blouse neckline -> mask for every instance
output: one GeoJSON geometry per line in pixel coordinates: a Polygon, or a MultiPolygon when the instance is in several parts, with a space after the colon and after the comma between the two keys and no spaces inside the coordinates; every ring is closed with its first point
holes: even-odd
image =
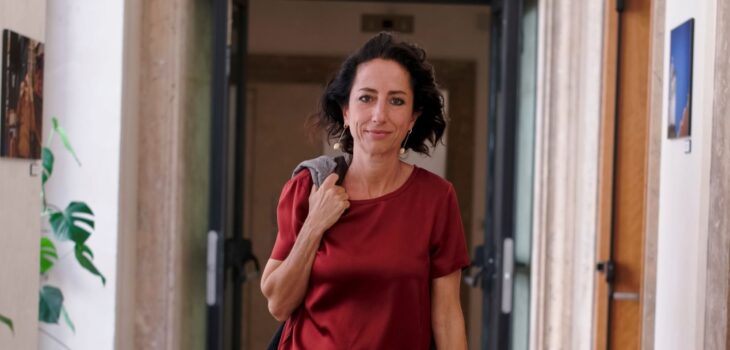
{"type": "Polygon", "coordinates": [[[364,204],[373,203],[377,202],[384,201],[397,196],[404,192],[411,184],[419,171],[421,170],[418,166],[414,165],[414,167],[411,173],[405,182],[399,187],[395,190],[380,196],[372,198],[367,199],[349,200],[350,204],[364,204]]]}

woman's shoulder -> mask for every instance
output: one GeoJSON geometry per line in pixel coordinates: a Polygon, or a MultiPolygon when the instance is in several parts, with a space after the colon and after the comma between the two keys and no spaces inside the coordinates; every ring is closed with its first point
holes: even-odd
{"type": "Polygon", "coordinates": [[[311,187],[313,182],[309,171],[305,169],[300,171],[293,176],[285,182],[282,193],[294,192],[295,193],[309,193],[311,187]]]}
{"type": "Polygon", "coordinates": [[[292,183],[297,184],[308,185],[312,183],[311,175],[309,170],[305,168],[306,169],[303,169],[298,172],[287,181],[287,184],[292,183]]]}
{"type": "Polygon", "coordinates": [[[433,193],[437,193],[444,194],[453,191],[453,186],[451,182],[436,174],[426,169],[414,165],[415,178],[414,180],[420,185],[421,189],[425,188],[429,189],[433,193]]]}

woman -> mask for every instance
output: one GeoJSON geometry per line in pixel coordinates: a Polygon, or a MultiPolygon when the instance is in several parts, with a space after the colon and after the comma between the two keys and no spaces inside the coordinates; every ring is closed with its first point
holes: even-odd
{"type": "Polygon", "coordinates": [[[278,349],[428,349],[433,338],[438,349],[466,349],[464,321],[459,298],[461,269],[469,264],[464,234],[454,189],[450,183],[427,171],[401,161],[399,156],[407,149],[426,154],[441,138],[446,127],[443,112],[443,98],[437,89],[432,67],[425,59],[425,52],[413,45],[395,40],[389,33],[379,33],[346,60],[335,77],[326,87],[317,116],[319,125],[326,129],[331,139],[338,139],[336,147],[353,156],[341,186],[336,185],[338,175],[332,174],[317,188],[307,171],[300,172],[284,185],[278,208],[278,236],[260,283],[271,313],[277,320],[286,322],[278,349]]]}

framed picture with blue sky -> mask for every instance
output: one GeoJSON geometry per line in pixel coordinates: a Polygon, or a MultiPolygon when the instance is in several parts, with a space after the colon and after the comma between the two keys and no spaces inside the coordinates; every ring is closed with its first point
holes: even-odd
{"type": "Polygon", "coordinates": [[[670,51],[668,109],[667,117],[668,121],[667,135],[669,139],[684,138],[691,136],[692,102],[693,46],[694,19],[690,19],[671,30],[670,51]]]}

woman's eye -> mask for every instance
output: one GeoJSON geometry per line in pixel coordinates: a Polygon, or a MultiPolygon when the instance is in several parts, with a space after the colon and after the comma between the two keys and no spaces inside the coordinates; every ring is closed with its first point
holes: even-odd
{"type": "Polygon", "coordinates": [[[358,98],[361,102],[365,102],[366,103],[371,101],[372,99],[372,97],[368,95],[364,95],[358,98]]]}
{"type": "Polygon", "coordinates": [[[405,101],[403,99],[399,98],[394,98],[390,100],[393,105],[400,106],[405,104],[405,101]]]}

